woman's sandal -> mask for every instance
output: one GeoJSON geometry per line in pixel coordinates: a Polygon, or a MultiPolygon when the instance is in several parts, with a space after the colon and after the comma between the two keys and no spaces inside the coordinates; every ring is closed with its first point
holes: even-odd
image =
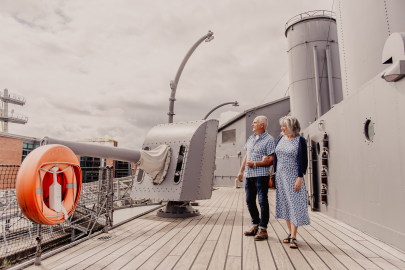
{"type": "Polygon", "coordinates": [[[288,237],[283,240],[283,243],[290,243],[291,235],[290,233],[288,236],[288,237]]]}
{"type": "Polygon", "coordinates": [[[290,243],[290,248],[294,248],[294,249],[298,248],[297,242],[296,238],[291,237],[290,240],[291,238],[290,243]]]}

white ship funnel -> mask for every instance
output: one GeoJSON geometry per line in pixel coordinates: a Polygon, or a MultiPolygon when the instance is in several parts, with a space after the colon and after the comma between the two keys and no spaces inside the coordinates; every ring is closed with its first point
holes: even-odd
{"type": "Polygon", "coordinates": [[[337,38],[337,29],[335,16],[333,12],[327,11],[311,11],[295,16],[287,22],[285,34],[288,41],[289,72],[290,84],[289,89],[290,97],[291,114],[298,119],[303,129],[309,126],[310,123],[317,119],[331,109],[333,105],[339,103],[343,98],[340,68],[339,53],[337,38]]]}

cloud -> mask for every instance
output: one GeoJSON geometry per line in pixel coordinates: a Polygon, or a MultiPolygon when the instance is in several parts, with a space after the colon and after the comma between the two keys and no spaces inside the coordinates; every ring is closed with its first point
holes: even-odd
{"type": "Polygon", "coordinates": [[[175,111],[175,121],[202,119],[211,109],[222,103],[236,100],[241,104],[238,108],[222,107],[209,116],[223,121],[231,115],[284,96],[288,87],[288,75],[282,76],[288,68],[286,51],[287,43],[284,33],[284,24],[292,17],[307,10],[331,9],[332,0],[302,0],[268,1],[260,0],[188,1],[176,0],[136,1],[118,0],[113,2],[100,0],[78,1],[35,0],[31,1],[11,0],[3,1],[0,16],[2,31],[0,38],[0,87],[8,88],[10,92],[26,96],[27,102],[23,108],[12,106],[16,111],[29,116],[29,122],[25,125],[9,124],[10,133],[39,137],[48,136],[74,140],[101,137],[116,139],[121,147],[139,148],[149,130],[155,125],[167,122],[170,91],[169,82],[174,79],[179,65],[192,45],[210,29],[214,32],[215,39],[209,43],[204,42],[195,50],[182,73],[176,94],[175,111]]]}

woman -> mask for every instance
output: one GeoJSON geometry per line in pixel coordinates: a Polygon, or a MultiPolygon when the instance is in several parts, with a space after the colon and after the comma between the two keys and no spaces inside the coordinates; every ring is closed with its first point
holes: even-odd
{"type": "Polygon", "coordinates": [[[296,237],[298,227],[310,224],[308,209],[307,194],[304,177],[308,165],[306,140],[299,135],[300,129],[300,125],[297,119],[292,116],[284,116],[279,121],[282,132],[278,139],[275,151],[273,168],[276,175],[276,219],[285,219],[289,230],[289,236],[282,241],[285,243],[290,243],[290,248],[298,248],[296,237]]]}

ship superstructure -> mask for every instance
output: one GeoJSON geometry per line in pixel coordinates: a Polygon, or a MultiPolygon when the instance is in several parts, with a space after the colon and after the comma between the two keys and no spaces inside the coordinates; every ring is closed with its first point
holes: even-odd
{"type": "MultiPolygon", "coordinates": [[[[326,112],[322,110],[323,114],[314,116],[315,121],[307,126],[304,121],[302,134],[309,142],[312,158],[308,177],[312,184],[311,196],[313,200],[313,207],[330,216],[342,221],[401,249],[405,250],[405,168],[405,139],[404,135],[405,125],[405,79],[400,80],[404,76],[405,52],[405,17],[401,16],[405,8],[405,1],[355,1],[339,0],[337,4],[337,29],[344,99],[326,112]]],[[[291,100],[292,114],[301,120],[303,112],[294,109],[298,102],[302,109],[316,110],[316,104],[306,102],[297,91],[291,91],[291,100]]],[[[327,98],[321,92],[319,102],[322,106],[327,98]]]]}

